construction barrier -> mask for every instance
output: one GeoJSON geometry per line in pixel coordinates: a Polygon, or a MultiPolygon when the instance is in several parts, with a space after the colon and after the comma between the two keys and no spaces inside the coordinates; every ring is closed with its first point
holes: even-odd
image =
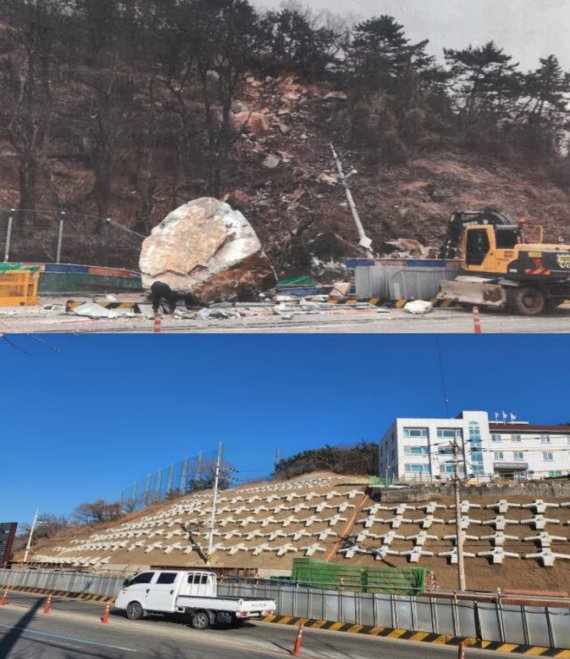
{"type": "Polygon", "coordinates": [[[12,269],[7,266],[0,268],[0,306],[17,306],[34,305],[39,304],[39,298],[37,293],[39,278],[39,271],[33,268],[25,269],[16,268],[12,269]]]}
{"type": "MultiPolygon", "coordinates": [[[[256,599],[273,599],[276,603],[276,614],[263,618],[265,622],[294,625],[303,620],[306,628],[326,629],[458,646],[463,639],[467,646],[485,649],[570,658],[570,602],[567,598],[554,603],[518,604],[504,598],[494,597],[483,600],[474,596],[462,598],[435,596],[425,593],[411,596],[301,587],[294,585],[233,579],[219,582],[218,593],[221,597],[252,597],[256,599]]],[[[123,577],[88,573],[57,572],[50,570],[16,570],[0,569],[0,588],[74,597],[84,600],[110,603],[123,586],[123,577]],[[69,589],[62,593],[57,587],[69,589]]]]}

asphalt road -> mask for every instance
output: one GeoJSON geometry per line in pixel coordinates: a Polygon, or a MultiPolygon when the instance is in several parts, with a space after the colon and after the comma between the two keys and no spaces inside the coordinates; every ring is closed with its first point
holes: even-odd
{"type": "MultiPolygon", "coordinates": [[[[283,318],[268,311],[261,315],[246,315],[240,318],[212,319],[201,320],[164,316],[162,323],[162,332],[175,333],[407,333],[474,333],[472,313],[462,309],[449,309],[437,308],[427,315],[413,316],[400,309],[389,309],[386,313],[373,309],[356,310],[349,307],[333,307],[321,313],[295,314],[290,318],[283,318]]],[[[43,300],[43,307],[12,308],[0,307],[0,331],[6,333],[141,333],[153,331],[153,321],[140,316],[110,319],[91,319],[63,313],[64,299],[43,300]]],[[[482,333],[570,333],[570,305],[565,305],[551,313],[535,317],[523,317],[502,312],[481,311],[482,333]]]]}
{"type": "MultiPolygon", "coordinates": [[[[224,628],[197,631],[190,628],[182,621],[172,621],[157,616],[139,621],[129,621],[120,612],[112,613],[108,625],[103,625],[100,620],[104,605],[54,598],[49,616],[42,613],[45,597],[10,592],[8,604],[0,609],[0,656],[4,659],[69,659],[77,657],[162,659],[226,659],[288,657],[293,646],[296,628],[290,626],[267,623],[248,624],[238,629],[224,628]]],[[[306,629],[301,656],[311,659],[407,659],[414,656],[429,659],[449,659],[457,657],[457,649],[428,644],[383,639],[372,636],[306,629]]],[[[465,656],[469,659],[496,659],[501,656],[516,656],[468,649],[465,656]]]]}

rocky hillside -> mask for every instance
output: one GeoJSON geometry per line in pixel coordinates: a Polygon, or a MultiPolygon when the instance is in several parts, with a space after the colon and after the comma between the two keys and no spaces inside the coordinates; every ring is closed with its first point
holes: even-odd
{"type": "Polygon", "coordinates": [[[531,238],[536,225],[543,225],[547,237],[555,241],[561,236],[570,240],[568,229],[570,218],[569,195],[537,172],[530,174],[491,158],[480,156],[454,145],[427,142],[405,164],[389,166],[381,163],[365,147],[358,150],[338,148],[346,140],[342,130],[348,121],[348,101],[344,94],[324,85],[319,87],[296,84],[292,77],[260,80],[250,77],[239,104],[240,118],[250,116],[248,133],[244,135],[240,147],[239,175],[233,177],[234,189],[228,193],[230,202],[239,205],[250,220],[282,273],[305,272],[314,257],[325,262],[359,254],[357,233],[342,188],[338,183],[329,144],[334,141],[341,155],[345,171],[357,170],[349,180],[366,231],[374,241],[374,251],[382,254],[384,241],[396,238],[414,238],[426,245],[438,246],[444,235],[449,214],[456,209],[495,207],[515,216],[523,215],[528,219],[531,238]]]}
{"type": "MultiPolygon", "coordinates": [[[[570,211],[569,194],[556,186],[540,172],[532,172],[471,152],[451,143],[427,141],[404,164],[385,165],[365,147],[345,148],[349,110],[347,95],[329,84],[305,85],[291,76],[259,78],[248,76],[233,107],[232,122],[241,135],[235,149],[225,185],[224,199],[243,212],[256,230],[279,275],[313,274],[324,279],[337,277],[343,257],[360,255],[356,230],[341,186],[338,182],[330,148],[334,141],[346,171],[355,170],[349,181],[366,230],[374,242],[374,252],[382,254],[384,241],[396,238],[413,238],[428,246],[437,246],[445,234],[447,217],[453,209],[491,207],[527,217],[530,229],[543,224],[548,239],[569,238],[570,211]]],[[[113,181],[112,216],[127,227],[136,228],[137,199],[126,174],[116,170],[113,181]]],[[[106,260],[86,245],[104,244],[107,239],[90,226],[86,236],[84,222],[80,231],[67,230],[66,261],[106,260]]],[[[61,196],[73,197],[79,188],[87,186],[90,175],[82,164],[63,159],[52,166],[61,196]]],[[[18,199],[15,151],[6,142],[0,148],[4,158],[0,173],[0,205],[9,209],[18,199]]],[[[114,264],[138,268],[138,240],[122,237],[111,245],[114,264]]],[[[167,175],[156,178],[156,203],[150,226],[157,223],[173,208],[167,175]]],[[[88,198],[74,208],[77,212],[92,213],[96,212],[88,198]]],[[[50,205],[48,182],[43,183],[41,207],[50,205]]],[[[19,258],[26,258],[23,242],[29,245],[29,235],[20,235],[19,258]]],[[[198,184],[188,198],[205,195],[198,184]]],[[[167,161],[168,153],[164,150],[156,156],[167,161]]],[[[178,203],[187,198],[178,193],[178,203]]]]}

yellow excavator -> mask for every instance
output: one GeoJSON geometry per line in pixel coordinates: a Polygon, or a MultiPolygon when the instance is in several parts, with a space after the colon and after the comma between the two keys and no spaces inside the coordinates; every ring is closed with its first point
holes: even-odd
{"type": "Polygon", "coordinates": [[[524,220],[516,221],[504,214],[493,210],[477,211],[457,211],[451,215],[448,225],[447,238],[440,252],[440,259],[460,258],[462,273],[455,280],[441,282],[439,298],[456,302],[463,305],[478,305],[491,308],[503,308],[522,315],[534,316],[553,309],[570,297],[570,244],[547,244],[543,242],[542,228],[537,242],[527,242],[524,233],[524,220]]]}

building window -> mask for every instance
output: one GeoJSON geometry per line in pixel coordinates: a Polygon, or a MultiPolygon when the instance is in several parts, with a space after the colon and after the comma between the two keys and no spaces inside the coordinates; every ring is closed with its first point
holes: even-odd
{"type": "MultiPolygon", "coordinates": [[[[448,463],[440,465],[440,473],[445,474],[454,474],[456,470],[454,464],[451,464],[448,463]]],[[[464,471],[463,466],[459,464],[459,468],[458,471],[460,475],[463,475],[464,471]]]]}
{"type": "Polygon", "coordinates": [[[484,468],[483,464],[474,464],[473,467],[473,474],[478,475],[484,474],[484,468]]]}
{"type": "Polygon", "coordinates": [[[429,465],[425,464],[405,464],[405,471],[411,473],[429,473],[430,469],[429,470],[429,465]]]}
{"type": "Polygon", "coordinates": [[[551,439],[549,435],[542,435],[541,438],[541,443],[544,444],[549,444],[551,443],[551,439]]]}
{"type": "Polygon", "coordinates": [[[513,453],[513,456],[515,460],[524,460],[524,453],[525,452],[519,451],[513,453]]]}
{"type": "Polygon", "coordinates": [[[543,460],[546,461],[554,461],[554,457],[553,452],[543,452],[543,460]]]}
{"type": "Polygon", "coordinates": [[[462,430],[458,428],[437,428],[437,437],[441,439],[461,439],[463,435],[462,434],[462,430]]]}
{"type": "Polygon", "coordinates": [[[481,438],[480,429],[479,424],[476,422],[470,422],[469,425],[469,438],[472,440],[476,440],[481,438]]]}
{"type": "Polygon", "coordinates": [[[491,434],[491,440],[494,442],[501,442],[502,438],[500,434],[491,434]]]}
{"type": "Polygon", "coordinates": [[[512,435],[511,437],[512,441],[519,442],[523,441],[522,440],[522,436],[520,434],[518,435],[512,435]]]}
{"type": "Polygon", "coordinates": [[[428,456],[428,447],[422,446],[406,446],[404,450],[406,455],[413,455],[428,456]]]}
{"type": "Polygon", "coordinates": [[[494,459],[497,460],[503,460],[504,458],[504,453],[501,451],[495,451],[494,454],[494,459]]]}
{"type": "Polygon", "coordinates": [[[403,438],[428,438],[428,428],[421,428],[403,427],[403,438]]]}
{"type": "Polygon", "coordinates": [[[451,446],[445,445],[441,445],[439,446],[438,447],[438,453],[441,455],[449,455],[453,454],[453,447],[451,446]]]}

